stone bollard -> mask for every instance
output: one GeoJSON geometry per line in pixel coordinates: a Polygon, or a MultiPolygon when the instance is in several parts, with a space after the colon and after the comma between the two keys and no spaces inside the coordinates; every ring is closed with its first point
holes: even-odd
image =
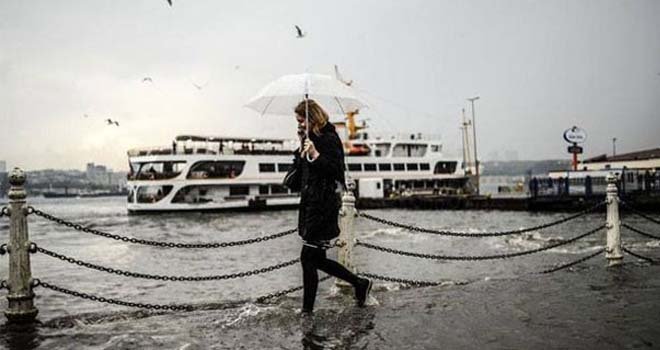
{"type": "Polygon", "coordinates": [[[26,179],[25,173],[20,168],[14,168],[11,173],[9,179],[11,186],[8,194],[10,215],[10,234],[8,246],[9,259],[8,300],[8,309],[4,312],[10,323],[22,323],[34,321],[38,311],[33,304],[34,295],[31,284],[31,275],[28,230],[27,220],[26,193],[24,186],[26,179]]]}
{"type": "Polygon", "coordinates": [[[621,250],[620,223],[619,210],[619,202],[617,186],[616,187],[617,177],[611,173],[607,177],[607,183],[608,183],[606,192],[607,210],[607,238],[606,257],[608,260],[610,266],[620,265],[622,263],[623,257],[621,250]]]}
{"type": "MultiPolygon", "coordinates": [[[[351,180],[347,180],[347,191],[343,193],[342,200],[342,205],[339,214],[339,225],[341,230],[338,242],[339,247],[338,256],[338,261],[350,271],[355,272],[352,259],[352,253],[355,242],[353,228],[354,219],[357,215],[357,212],[355,208],[355,202],[356,200],[353,193],[355,189],[355,183],[351,180]]],[[[334,284],[343,289],[351,288],[350,284],[340,279],[336,279],[334,284]]]]}

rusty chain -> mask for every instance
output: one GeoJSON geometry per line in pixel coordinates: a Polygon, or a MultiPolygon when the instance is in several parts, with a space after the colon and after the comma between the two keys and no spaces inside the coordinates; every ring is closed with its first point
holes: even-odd
{"type": "Polygon", "coordinates": [[[167,248],[222,248],[246,245],[250,244],[263,242],[289,235],[297,231],[297,229],[291,229],[274,234],[250,239],[226,242],[202,243],[196,243],[164,242],[140,239],[132,237],[128,237],[101,231],[86,227],[82,225],[73,223],[46,213],[32,207],[28,207],[28,212],[36,215],[61,225],[72,228],[76,230],[124,242],[152,246],[167,248]]]}
{"type": "Polygon", "coordinates": [[[657,261],[651,258],[644,256],[638,254],[631,251],[625,247],[622,247],[622,250],[628,254],[639,259],[644,260],[652,264],[656,264],[657,262],[657,261]]]}
{"type": "Polygon", "coordinates": [[[588,260],[597,256],[605,251],[605,249],[600,249],[600,250],[571,262],[549,269],[539,272],[539,274],[546,274],[551,273],[568,268],[588,260]]]}
{"type": "Polygon", "coordinates": [[[660,237],[643,231],[627,224],[623,223],[621,225],[626,228],[634,232],[646,237],[654,239],[660,240],[660,237]]]}
{"type": "Polygon", "coordinates": [[[202,276],[178,276],[156,275],[142,273],[138,273],[124,270],[106,267],[82,261],[77,259],[53,252],[44,248],[37,247],[35,243],[36,251],[61,260],[84,267],[100,271],[123,276],[128,277],[166,281],[206,281],[232,279],[246,277],[269,272],[293,265],[299,262],[299,258],[271,266],[244,272],[234,273],[222,275],[202,276]]]}
{"type": "Polygon", "coordinates": [[[647,220],[656,224],[660,225],[660,220],[653,218],[638,210],[634,208],[630,205],[624,201],[619,200],[621,201],[619,202],[628,210],[634,214],[639,216],[647,220]]]}
{"type": "Polygon", "coordinates": [[[457,256],[437,255],[422,253],[418,253],[393,249],[359,241],[356,241],[356,246],[364,246],[364,247],[389,253],[420,258],[436,260],[472,261],[490,260],[516,257],[548,250],[571,243],[590,235],[606,227],[605,225],[602,225],[573,238],[539,248],[520,252],[499,254],[495,255],[479,256],[457,256]]]}
{"type": "Polygon", "coordinates": [[[10,217],[8,216],[10,216],[9,212],[9,208],[6,206],[2,206],[4,207],[0,208],[0,218],[4,216],[10,217]]]}
{"type": "Polygon", "coordinates": [[[405,224],[403,224],[377,217],[361,212],[358,213],[358,215],[367,219],[387,225],[405,229],[416,232],[457,237],[470,237],[474,238],[479,237],[493,237],[517,234],[540,230],[561,224],[593,212],[605,204],[606,202],[603,201],[587,209],[573,215],[568,216],[556,221],[532,227],[514,230],[478,233],[460,232],[444,230],[436,230],[405,224]]]}

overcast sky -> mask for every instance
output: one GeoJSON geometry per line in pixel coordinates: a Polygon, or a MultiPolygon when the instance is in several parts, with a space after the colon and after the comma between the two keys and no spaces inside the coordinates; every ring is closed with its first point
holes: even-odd
{"type": "Polygon", "coordinates": [[[142,146],[169,145],[176,134],[289,137],[295,129],[294,117],[260,116],[242,106],[264,85],[282,75],[308,71],[331,74],[336,63],[371,107],[361,113],[376,132],[429,132],[442,134],[447,152],[455,156],[461,144],[459,131],[461,107],[470,112],[465,98],[478,95],[476,114],[479,153],[482,160],[516,156],[520,159],[569,158],[562,132],[575,124],[587,130],[586,156],[612,152],[612,137],[617,137],[618,153],[660,146],[660,1],[576,1],[229,1],[175,0],[172,8],[163,0],[81,0],[57,1],[1,0],[0,5],[0,160],[25,169],[62,168],[83,168],[86,162],[102,163],[121,171],[127,168],[126,149],[142,146]],[[309,33],[304,39],[295,39],[295,23],[309,33]],[[106,126],[104,118],[120,121],[120,127],[106,126]],[[154,83],[141,82],[148,75],[154,83]]]}

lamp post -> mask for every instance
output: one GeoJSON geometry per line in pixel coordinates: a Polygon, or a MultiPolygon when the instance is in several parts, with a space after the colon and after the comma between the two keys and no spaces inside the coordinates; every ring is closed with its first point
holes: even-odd
{"type": "Polygon", "coordinates": [[[612,138],[613,154],[614,157],[616,154],[616,144],[617,138],[615,137],[613,138],[612,138]]]}
{"type": "Polygon", "coordinates": [[[474,102],[480,98],[479,96],[475,96],[466,100],[470,101],[472,110],[472,126],[473,130],[474,152],[474,159],[476,179],[476,192],[478,196],[480,192],[479,189],[479,162],[477,156],[477,147],[476,128],[475,111],[474,102]]]}

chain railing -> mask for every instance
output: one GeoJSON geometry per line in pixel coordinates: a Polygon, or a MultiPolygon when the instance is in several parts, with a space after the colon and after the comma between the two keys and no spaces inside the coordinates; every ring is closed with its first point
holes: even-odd
{"type": "Polygon", "coordinates": [[[2,206],[4,207],[0,208],[0,218],[1,218],[5,216],[9,217],[9,208],[6,206],[2,206]]]}
{"type": "Polygon", "coordinates": [[[571,262],[564,264],[560,265],[556,267],[541,271],[540,274],[547,274],[569,268],[580,263],[584,262],[601,254],[606,250],[604,249],[600,249],[595,252],[571,262]]]}
{"type": "MultiPolygon", "coordinates": [[[[65,288],[36,279],[32,281],[32,288],[43,287],[61,293],[81,298],[98,302],[122,306],[154,310],[185,311],[191,311],[209,308],[209,304],[158,304],[131,302],[112,298],[108,298],[65,288]]],[[[303,285],[267,294],[253,299],[256,303],[263,303],[271,299],[278,298],[283,296],[303,289],[303,285]]],[[[248,299],[235,301],[231,304],[240,304],[251,301],[248,299]]],[[[319,283],[331,279],[330,275],[319,279],[319,283]]],[[[6,281],[2,281],[0,285],[0,289],[7,288],[6,281]]],[[[222,304],[226,305],[227,303],[222,304]]]]}
{"type": "Polygon", "coordinates": [[[359,273],[357,274],[363,277],[384,281],[404,284],[416,287],[439,286],[450,284],[456,285],[457,284],[463,284],[459,282],[441,281],[440,282],[419,280],[407,279],[385,276],[373,273],[359,273]]]}
{"type": "Polygon", "coordinates": [[[75,230],[124,242],[136,244],[160,247],[165,248],[182,248],[205,249],[233,247],[263,242],[287,236],[297,231],[297,229],[291,229],[270,235],[249,239],[236,241],[204,243],[194,243],[166,242],[141,239],[113,234],[90,228],[54,216],[32,207],[28,207],[28,214],[34,214],[45,219],[70,228],[75,230]]]}
{"type": "Polygon", "coordinates": [[[620,201],[620,202],[626,209],[632,213],[645,219],[656,224],[660,225],[660,220],[654,218],[636,209],[629,204],[624,201],[620,201]]]}
{"type": "Polygon", "coordinates": [[[359,211],[358,215],[367,219],[390,226],[406,229],[410,231],[416,232],[433,234],[446,236],[475,238],[480,237],[493,237],[520,234],[528,232],[540,230],[554,226],[579,218],[595,211],[607,203],[604,201],[573,215],[568,216],[553,222],[548,223],[532,227],[505,231],[485,232],[475,232],[477,233],[429,229],[407,224],[397,223],[397,222],[381,218],[365,213],[359,211]]]}
{"type": "Polygon", "coordinates": [[[622,247],[622,250],[628,254],[639,259],[646,261],[652,264],[654,264],[658,263],[657,261],[652,258],[641,255],[640,255],[637,253],[631,251],[625,247],[622,247]]]}
{"type": "Polygon", "coordinates": [[[39,247],[35,244],[31,243],[32,248],[36,251],[72,264],[112,274],[135,278],[156,280],[181,282],[200,281],[225,280],[230,279],[242,278],[274,271],[280,269],[293,265],[299,262],[299,258],[274,265],[249,271],[221,275],[201,276],[176,276],[158,275],[134,272],[118,269],[106,267],[86,262],[39,247]]]}
{"type": "Polygon", "coordinates": [[[653,239],[660,240],[660,236],[656,236],[652,234],[646,232],[637,228],[632,226],[625,223],[622,223],[621,225],[631,231],[646,237],[649,238],[653,239]]]}
{"type": "Polygon", "coordinates": [[[438,255],[422,253],[418,253],[393,249],[359,241],[356,242],[356,246],[361,246],[372,249],[388,253],[413,257],[436,260],[472,261],[490,260],[510,258],[515,257],[532,254],[566,245],[593,234],[606,227],[605,225],[601,225],[578,236],[539,248],[525,251],[482,256],[460,256],[438,255]]]}

